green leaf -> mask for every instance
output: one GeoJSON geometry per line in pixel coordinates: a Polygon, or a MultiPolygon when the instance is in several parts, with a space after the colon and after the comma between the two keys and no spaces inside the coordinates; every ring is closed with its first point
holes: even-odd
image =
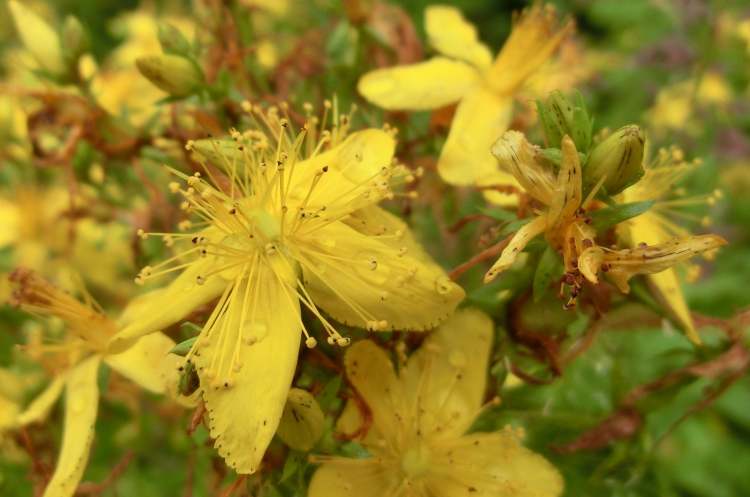
{"type": "Polygon", "coordinates": [[[554,278],[561,276],[563,268],[561,261],[557,253],[552,247],[548,246],[540,258],[534,275],[533,286],[533,298],[534,302],[539,302],[554,278]]]}
{"type": "Polygon", "coordinates": [[[190,350],[193,346],[198,337],[194,336],[181,342],[177,344],[171,349],[169,353],[181,356],[183,357],[187,355],[190,350]]]}
{"type": "Polygon", "coordinates": [[[615,205],[592,212],[592,226],[598,232],[606,230],[620,223],[643,213],[653,206],[654,201],[642,201],[640,202],[635,202],[615,205]]]}

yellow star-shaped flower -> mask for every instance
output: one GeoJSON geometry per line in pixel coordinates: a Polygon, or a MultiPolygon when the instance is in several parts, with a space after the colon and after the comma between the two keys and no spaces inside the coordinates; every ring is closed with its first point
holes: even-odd
{"type": "Polygon", "coordinates": [[[451,128],[438,162],[438,171],[445,181],[458,185],[516,185],[512,176],[499,169],[490,152],[491,145],[510,125],[515,94],[526,80],[546,61],[573,27],[572,21],[559,28],[556,14],[550,6],[535,5],[522,13],[515,23],[508,39],[494,61],[490,50],[478,40],[475,27],[467,22],[456,8],[447,6],[430,6],[425,11],[425,25],[430,45],[440,54],[425,62],[412,65],[376,70],[365,75],[358,83],[358,89],[364,97],[378,106],[391,110],[427,110],[459,102],[451,128]]]}
{"type": "Polygon", "coordinates": [[[312,116],[301,133],[293,133],[288,119],[278,116],[278,109],[249,111],[263,124],[242,133],[234,131],[232,140],[207,140],[189,144],[199,160],[212,164],[206,166],[207,182],[200,176],[184,177],[185,184],[172,183],[171,188],[185,197],[184,207],[201,220],[199,232],[166,236],[168,241],[182,240],[192,247],[158,266],[143,268],[137,282],[172,271],[182,272],[170,285],[146,298],[151,302],[110,344],[116,350],[141,336],[174,323],[205,303],[219,299],[187,358],[195,365],[209,417],[210,433],[221,456],[239,473],[255,473],[278,424],[297,363],[301,332],[309,348],[317,344],[302,322],[300,307],[304,306],[321,322],[331,344],[347,345],[350,339],[342,337],[321,309],[338,321],[370,330],[429,330],[450,315],[465,294],[424,252],[401,220],[376,206],[381,199],[393,197],[392,184],[409,180],[410,173],[393,162],[395,141],[391,133],[376,128],[348,134],[349,116],[339,116],[334,107],[334,128],[320,130],[312,116]]]}
{"type": "MultiPolygon", "coordinates": [[[[5,428],[26,426],[43,420],[65,390],[65,415],[62,445],[55,470],[46,487],[43,497],[69,497],[73,495],[85,470],[94,434],[99,399],[98,372],[102,363],[151,392],[164,393],[170,369],[164,364],[174,360],[166,356],[175,343],[163,334],[157,333],[134,342],[133,346],[117,354],[107,352],[107,341],[117,332],[118,324],[106,317],[86,293],[86,302],[79,301],[29,270],[16,270],[10,277],[17,287],[12,300],[24,310],[37,315],[47,315],[62,319],[65,325],[63,340],[49,343],[35,341],[23,347],[29,356],[41,362],[52,374],[52,382],[22,411],[16,411],[11,422],[6,424],[5,428]]],[[[130,312],[139,312],[134,307],[130,312]]]]}
{"type": "MultiPolygon", "coordinates": [[[[372,426],[358,437],[370,456],[358,459],[330,456],[313,458],[323,463],[311,479],[309,497],[380,496],[417,496],[438,495],[446,497],[476,496],[481,497],[553,497],[561,494],[564,482],[556,469],[542,457],[522,446],[520,433],[509,428],[495,433],[465,433],[483,408],[497,403],[483,404],[489,358],[492,346],[493,324],[489,317],[474,309],[461,310],[430,335],[402,368],[396,373],[388,353],[370,340],[357,342],[345,355],[346,374],[352,385],[362,397],[372,415],[372,426]]],[[[338,424],[339,431],[362,431],[362,419],[354,402],[349,402],[338,424]]]]}

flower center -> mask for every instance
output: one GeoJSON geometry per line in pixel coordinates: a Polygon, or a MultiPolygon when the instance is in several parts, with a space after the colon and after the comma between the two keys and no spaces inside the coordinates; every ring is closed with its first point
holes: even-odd
{"type": "Polygon", "coordinates": [[[418,443],[417,445],[407,450],[401,460],[401,468],[405,476],[409,479],[416,479],[425,475],[430,470],[430,453],[428,448],[422,443],[418,443]]]}

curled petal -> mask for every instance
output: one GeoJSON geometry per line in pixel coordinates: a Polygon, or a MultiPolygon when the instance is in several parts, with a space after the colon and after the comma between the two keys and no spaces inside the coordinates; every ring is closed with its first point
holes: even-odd
{"type": "MultiPolygon", "coordinates": [[[[669,241],[661,244],[614,251],[604,251],[600,267],[607,270],[607,275],[623,293],[627,293],[629,289],[628,280],[638,274],[651,274],[658,273],[703,252],[715,249],[727,243],[724,239],[716,235],[701,235],[669,241]]],[[[594,256],[585,256],[592,260],[593,267],[594,256]]]]}
{"type": "Polygon", "coordinates": [[[544,205],[551,206],[556,196],[556,180],[548,169],[540,162],[538,149],[528,141],[524,135],[517,131],[512,130],[504,133],[492,146],[492,151],[498,162],[501,169],[512,175],[526,192],[544,205]]]}
{"type": "Polygon", "coordinates": [[[495,279],[501,272],[510,267],[529,242],[538,235],[544,232],[547,224],[546,217],[541,216],[535,218],[517,231],[498,259],[485,275],[484,282],[487,283],[495,279]]]}

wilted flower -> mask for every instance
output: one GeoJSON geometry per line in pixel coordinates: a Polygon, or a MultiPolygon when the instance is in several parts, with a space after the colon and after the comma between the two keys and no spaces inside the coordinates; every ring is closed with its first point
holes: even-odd
{"type": "Polygon", "coordinates": [[[598,282],[598,271],[605,271],[622,292],[629,291],[628,281],[633,275],[658,273],[697,254],[715,249],[726,242],[716,234],[697,237],[670,238],[652,247],[642,246],[631,249],[615,250],[599,246],[595,243],[596,233],[587,214],[591,202],[608,176],[602,176],[597,184],[583,197],[580,157],[571,138],[567,136],[562,139],[560,168],[555,175],[552,165],[545,160],[540,150],[529,143],[521,133],[509,130],[500,138],[492,149],[501,166],[513,174],[528,194],[544,208],[535,216],[518,230],[485,276],[486,283],[509,267],[529,242],[538,235],[544,234],[551,248],[562,254],[566,273],[564,282],[572,287],[568,306],[573,305],[583,282],[583,277],[594,283],[598,282]]]}
{"type": "Polygon", "coordinates": [[[167,372],[163,366],[167,353],[175,345],[172,340],[160,333],[145,337],[126,350],[116,354],[107,352],[107,341],[117,332],[118,324],[106,316],[88,294],[84,293],[83,303],[30,271],[18,269],[10,277],[18,286],[13,295],[13,302],[32,314],[61,318],[65,326],[61,337],[51,343],[35,342],[27,344],[24,349],[30,357],[40,362],[49,372],[52,380],[45,390],[22,411],[18,413],[13,422],[14,427],[26,426],[44,419],[54,403],[65,389],[66,409],[62,444],[55,471],[47,486],[43,497],[68,497],[73,495],[84,472],[93,439],[98,406],[99,390],[97,381],[99,368],[103,363],[149,391],[160,393],[164,391],[167,372]]]}
{"type": "Polygon", "coordinates": [[[497,399],[484,405],[487,371],[494,331],[490,318],[474,308],[458,312],[429,336],[419,349],[397,373],[387,352],[369,340],[359,341],[346,353],[345,364],[348,378],[372,414],[372,424],[365,427],[354,402],[350,401],[337,425],[340,431],[361,433],[357,438],[368,451],[369,457],[357,458],[318,456],[313,459],[323,463],[312,478],[308,495],[312,497],[432,495],[451,497],[465,496],[550,497],[560,495],[563,488],[562,478],[551,463],[521,445],[521,432],[510,428],[494,433],[466,433],[479,414],[486,408],[497,404],[497,399]]]}
{"type": "Polygon", "coordinates": [[[546,61],[573,27],[572,22],[566,22],[561,28],[551,6],[534,5],[518,17],[503,48],[494,60],[489,49],[477,39],[476,29],[463,18],[456,8],[445,6],[430,6],[425,11],[425,26],[430,43],[441,55],[419,64],[376,70],[365,75],[359,82],[358,89],[365,98],[386,109],[426,110],[459,102],[449,135],[439,158],[438,170],[442,178],[449,183],[460,185],[474,184],[481,179],[484,185],[497,184],[516,185],[512,176],[499,170],[490,152],[491,145],[509,126],[512,116],[514,96],[529,76],[546,61]]]}
{"type": "Polygon", "coordinates": [[[204,175],[178,175],[185,181],[169,187],[184,196],[183,208],[201,220],[191,234],[165,234],[168,243],[186,241],[193,247],[154,267],[143,268],[136,282],[180,270],[180,275],[165,289],[155,292],[145,310],[112,340],[115,350],[144,335],[177,321],[202,304],[219,299],[187,358],[196,367],[209,416],[210,430],[220,454],[238,473],[255,473],[279,422],[296,365],[301,331],[309,348],[317,344],[302,322],[299,305],[303,305],[318,319],[328,334],[328,343],[344,346],[350,343],[322,313],[321,309],[340,322],[372,330],[422,330],[431,328],[447,317],[464,295],[413,239],[405,224],[376,205],[380,200],[395,196],[391,186],[410,179],[411,173],[393,162],[395,140],[389,131],[371,129],[348,134],[349,116],[340,116],[334,106],[332,130],[326,129],[329,104],[319,129],[317,118],[309,117],[301,133],[293,133],[289,119],[278,116],[278,110],[251,109],[259,124],[243,133],[232,131],[233,139],[196,141],[187,144],[199,160],[209,162],[204,175]]]}

